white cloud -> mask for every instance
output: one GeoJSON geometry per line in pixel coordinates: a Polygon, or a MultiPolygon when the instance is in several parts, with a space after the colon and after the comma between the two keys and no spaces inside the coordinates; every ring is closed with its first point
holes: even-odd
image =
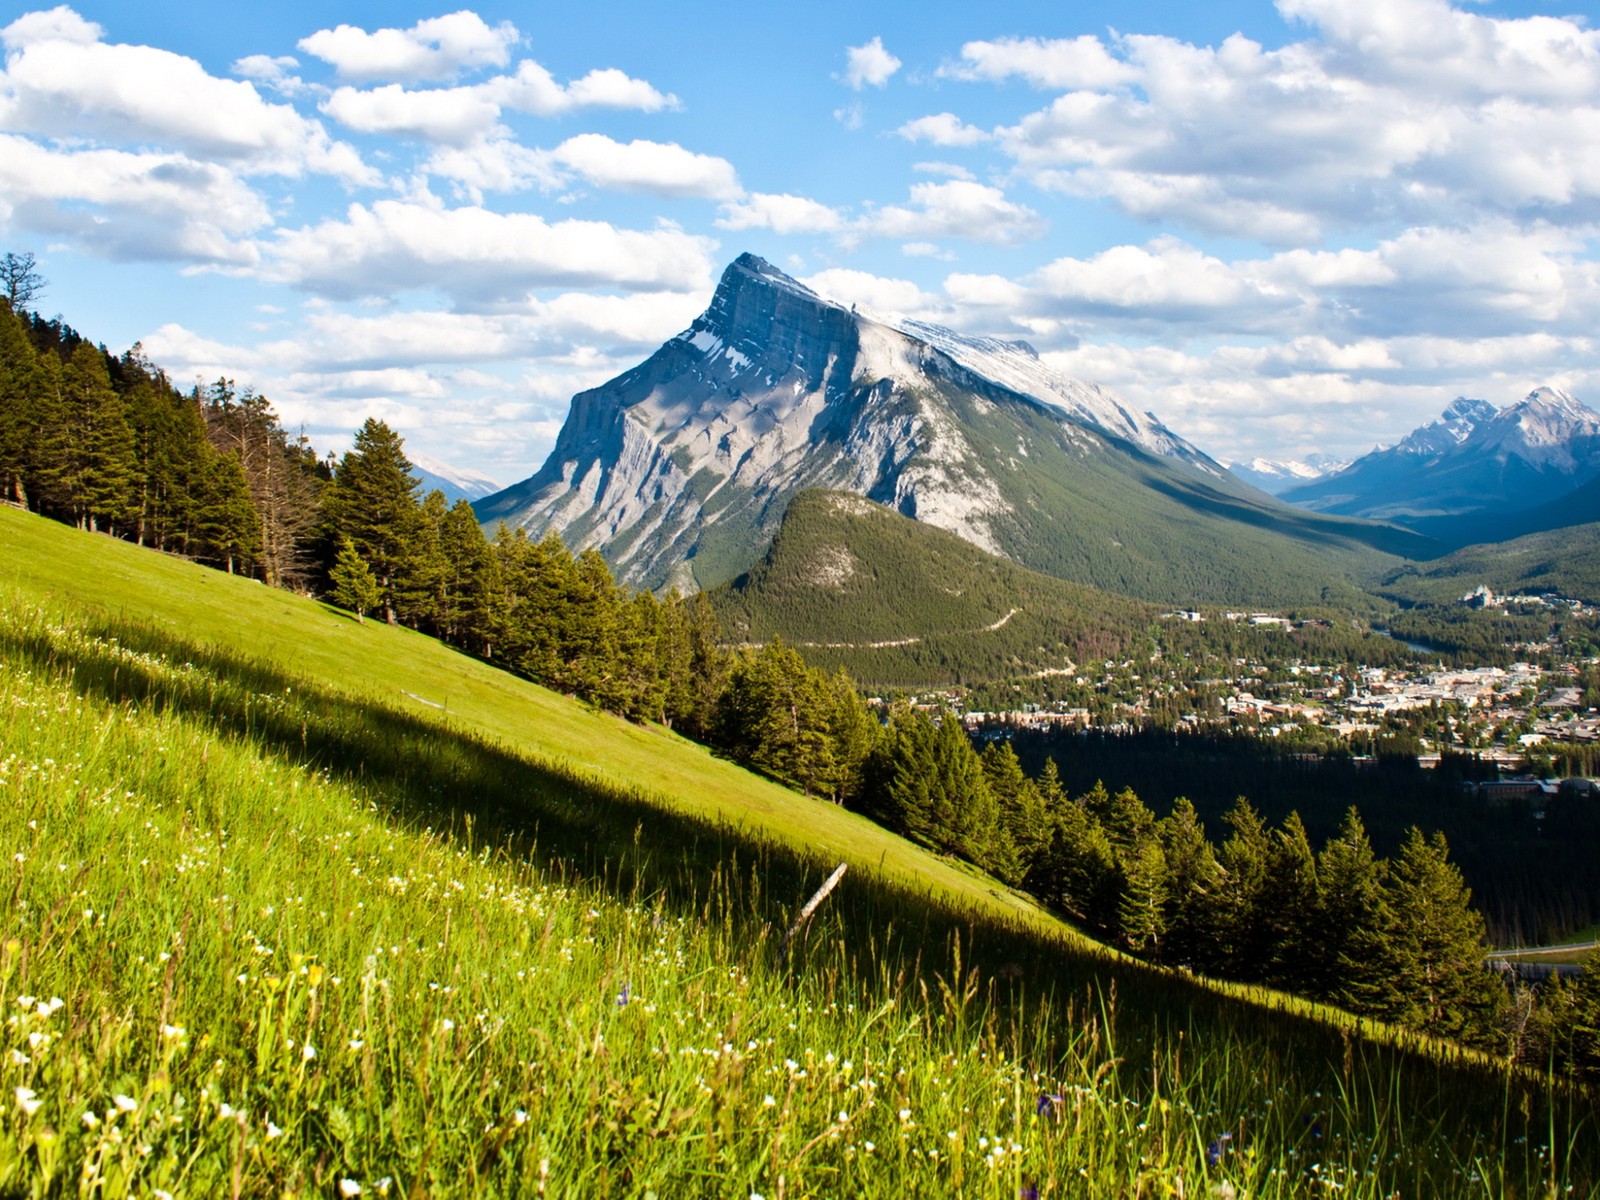
{"type": "Polygon", "coordinates": [[[981,129],[964,123],[952,113],[943,113],[921,117],[905,123],[896,131],[901,137],[914,142],[925,141],[942,147],[967,147],[989,140],[991,135],[981,129]]]}
{"type": "MultiPolygon", "coordinates": [[[[1338,0],[1284,0],[1280,10],[1310,27],[1310,36],[1271,50],[1237,33],[1215,47],[1198,47],[1167,36],[1132,35],[1050,42],[1022,39],[969,43],[945,76],[994,81],[1016,78],[1063,92],[1048,105],[998,132],[1003,149],[1035,183],[1075,195],[1108,199],[1133,216],[1288,245],[1306,245],[1333,229],[1367,224],[1476,223],[1492,215],[1584,226],[1600,219],[1600,33],[1569,17],[1501,18],[1453,8],[1443,0],[1401,0],[1386,6],[1353,6],[1338,0]]],[[[961,135],[966,126],[953,116],[947,123],[905,126],[907,136],[961,135]]]]}
{"type": "Polygon", "coordinates": [[[300,49],[332,65],[343,77],[360,81],[391,80],[410,82],[451,78],[467,69],[507,65],[511,49],[521,38],[509,20],[491,28],[476,14],[464,10],[449,15],[422,20],[407,30],[384,28],[371,32],[346,24],[316,32],[297,43],[300,49]]]}
{"type": "Polygon", "coordinates": [[[385,134],[455,145],[460,145],[496,130],[499,122],[501,106],[485,96],[481,88],[458,88],[411,90],[394,83],[373,89],[338,88],[320,105],[323,112],[348,128],[367,134],[385,134]]]}
{"type": "Polygon", "coordinates": [[[968,181],[957,180],[943,183],[917,183],[910,188],[910,205],[882,207],[861,219],[855,228],[861,233],[900,239],[924,240],[941,237],[957,237],[999,245],[1009,245],[1041,236],[1047,225],[1036,211],[1008,200],[999,188],[968,181]]]}
{"type": "Polygon", "coordinates": [[[829,268],[801,281],[820,295],[840,303],[855,304],[880,313],[925,316],[937,308],[939,299],[924,292],[912,281],[880,277],[867,272],[844,268],[829,268]]]}
{"type": "Polygon", "coordinates": [[[470,86],[414,89],[393,83],[374,88],[339,87],[322,104],[322,111],[342,124],[363,133],[400,136],[454,147],[464,147],[475,141],[508,139],[509,131],[499,123],[507,110],[542,116],[558,116],[583,109],[608,108],[652,112],[676,106],[676,98],[661,93],[646,82],[612,69],[597,69],[563,87],[543,66],[525,59],[514,74],[497,76],[470,86]]]}
{"type": "Polygon", "coordinates": [[[735,231],[754,229],[769,229],[779,234],[840,232],[845,226],[844,218],[837,210],[812,199],[786,194],[770,194],[756,193],[736,202],[725,204],[716,223],[720,228],[735,231]]]}
{"type": "Polygon", "coordinates": [[[880,36],[875,36],[866,44],[846,48],[847,66],[845,81],[849,87],[858,91],[867,86],[882,88],[901,67],[902,61],[886,50],[880,36]]]}
{"type": "MultiPolygon", "coordinates": [[[[318,122],[304,118],[290,105],[266,103],[248,81],[213,78],[194,60],[157,48],[83,40],[97,26],[74,27],[55,9],[51,22],[27,25],[27,36],[8,52],[0,84],[0,126],[19,134],[138,147],[163,146],[194,157],[220,159],[245,172],[298,175],[308,171],[332,175],[348,183],[376,184],[378,177],[348,145],[333,141],[318,122]],[[64,28],[71,36],[52,36],[64,28]]],[[[30,19],[26,17],[8,27],[8,35],[30,19]]]]}
{"type": "Polygon", "coordinates": [[[697,197],[709,199],[733,199],[743,194],[733,165],[722,158],[691,152],[676,144],[639,140],[622,143],[595,132],[569,138],[550,153],[553,160],[595,186],[667,197],[697,197]]]}
{"type": "Polygon", "coordinates": [[[15,51],[35,43],[61,42],[88,45],[99,41],[103,35],[102,27],[83,18],[69,7],[63,5],[47,11],[38,11],[22,15],[0,32],[0,41],[10,50],[15,51]]]}
{"type": "Polygon", "coordinates": [[[135,154],[117,150],[52,150],[20,137],[0,133],[0,221],[72,241],[96,254],[119,260],[159,260],[247,266],[255,262],[254,248],[240,239],[271,224],[271,215],[266,203],[225,168],[175,154],[135,154]]]}
{"type": "Polygon", "coordinates": [[[970,80],[1001,81],[1017,76],[1036,87],[1052,89],[1106,89],[1134,82],[1138,74],[1130,65],[1115,58],[1097,36],[1084,35],[1070,39],[1007,38],[994,41],[973,41],[962,46],[962,62],[939,69],[942,76],[970,80]]]}
{"type": "Polygon", "coordinates": [[[297,95],[307,90],[307,84],[291,72],[300,65],[293,56],[271,56],[264,54],[253,54],[242,57],[234,62],[232,69],[235,74],[259,84],[283,95],[297,95]]]}
{"type": "Polygon", "coordinates": [[[415,201],[385,200],[370,205],[352,204],[343,220],[329,219],[312,226],[279,232],[276,241],[263,245],[267,277],[334,298],[390,295],[410,290],[439,289],[465,308],[506,303],[539,288],[615,286],[647,291],[690,291],[709,287],[713,241],[667,226],[648,231],[619,229],[605,222],[573,220],[551,223],[530,213],[501,214],[474,206],[449,209],[415,201]]]}
{"type": "Polygon", "coordinates": [[[536,62],[523,60],[513,75],[497,77],[477,86],[483,95],[506,108],[539,116],[556,116],[586,108],[606,108],[652,112],[678,107],[676,96],[661,93],[646,81],[633,78],[618,70],[610,68],[592,70],[582,77],[565,86],[557,83],[548,71],[536,62]]]}

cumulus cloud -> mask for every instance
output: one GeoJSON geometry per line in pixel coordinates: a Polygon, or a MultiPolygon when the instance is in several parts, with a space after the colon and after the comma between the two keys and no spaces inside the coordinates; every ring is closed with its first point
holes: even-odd
{"type": "Polygon", "coordinates": [[[840,303],[855,304],[880,313],[925,317],[937,309],[938,298],[924,292],[913,281],[881,277],[867,272],[844,268],[831,268],[805,278],[803,282],[820,295],[840,303]]]}
{"type": "Polygon", "coordinates": [[[723,206],[721,215],[716,222],[718,227],[734,231],[768,229],[779,234],[840,232],[845,226],[845,219],[837,210],[812,199],[788,194],[769,194],[757,193],[723,206]]]}
{"type": "Polygon", "coordinates": [[[391,295],[410,290],[440,289],[463,308],[491,306],[526,297],[533,289],[553,287],[623,287],[644,291],[689,291],[708,287],[713,267],[710,255],[714,242],[667,225],[650,231],[620,229],[601,221],[569,220],[551,223],[531,213],[500,214],[477,206],[450,208],[415,201],[388,200],[350,206],[344,218],[281,232],[262,248],[266,277],[333,298],[391,295]]]}
{"type": "Polygon", "coordinates": [[[624,144],[602,134],[590,133],[567,139],[550,154],[553,160],[595,186],[667,197],[697,197],[711,199],[730,199],[743,194],[732,164],[721,158],[692,152],[677,145],[636,139],[624,144]]]}
{"type": "Polygon", "coordinates": [[[321,105],[322,112],[347,127],[363,133],[397,136],[460,148],[476,141],[507,140],[510,132],[500,123],[507,110],[541,116],[557,116],[583,109],[608,108],[652,112],[676,106],[676,98],[660,92],[647,82],[613,69],[596,69],[564,86],[539,64],[525,59],[514,73],[495,77],[469,86],[416,89],[393,83],[374,88],[339,87],[321,105]]]}
{"type": "Polygon", "coordinates": [[[1136,69],[1115,57],[1101,39],[1089,34],[1070,39],[1009,38],[992,41],[971,41],[962,47],[960,63],[942,66],[940,76],[968,80],[1002,81],[1016,77],[1042,89],[1104,89],[1132,83],[1138,78],[1136,69]]]}
{"type": "MultiPolygon", "coordinates": [[[[973,81],[1021,80],[1062,94],[996,134],[1024,176],[1043,187],[1112,202],[1131,215],[1288,245],[1305,245],[1335,229],[1369,224],[1471,223],[1494,215],[1586,226],[1600,217],[1600,33],[1571,18],[1491,16],[1454,8],[1445,0],[1400,0],[1389,6],[1352,6],[1337,0],[1283,0],[1279,10],[1308,29],[1308,36],[1271,50],[1237,33],[1212,48],[1154,35],[972,41],[941,75],[973,81]]],[[[973,137],[959,117],[944,113],[902,126],[906,137],[973,137]]]]}
{"type": "Polygon", "coordinates": [[[901,60],[886,50],[880,36],[876,36],[862,46],[848,47],[846,51],[847,63],[845,82],[851,89],[859,91],[868,86],[883,88],[902,65],[901,60]]]}
{"type": "Polygon", "coordinates": [[[197,158],[219,159],[243,172],[298,175],[310,172],[329,174],[351,184],[374,184],[379,178],[349,145],[332,140],[319,122],[302,117],[291,105],[265,102],[250,82],[212,77],[196,61],[159,48],[100,42],[98,26],[75,20],[69,9],[22,17],[3,32],[8,51],[0,81],[0,126],[15,133],[124,146],[169,148],[197,158]]]}
{"type": "Polygon", "coordinates": [[[1036,211],[1008,200],[999,188],[968,181],[955,180],[942,183],[920,183],[912,185],[908,205],[883,207],[862,218],[855,227],[860,233],[899,239],[923,240],[941,237],[956,237],[999,245],[1014,244],[1041,236],[1047,225],[1036,211]]]}
{"type": "Polygon", "coordinates": [[[975,145],[988,140],[990,135],[983,130],[965,123],[952,113],[945,112],[915,119],[900,126],[896,132],[908,141],[925,142],[944,147],[963,147],[975,145]]]}
{"type": "Polygon", "coordinates": [[[299,49],[332,65],[342,77],[363,81],[386,80],[411,82],[452,78],[465,70],[489,66],[505,66],[512,48],[521,38],[509,20],[491,28],[477,14],[464,10],[449,15],[422,20],[408,29],[382,28],[372,32],[346,24],[316,32],[298,42],[299,49]]]}
{"type": "Polygon", "coordinates": [[[53,150],[13,135],[0,134],[0,221],[66,239],[111,259],[220,264],[244,267],[255,263],[255,251],[243,237],[270,225],[272,215],[266,204],[227,169],[177,154],[133,153],[117,150],[53,150]]]}

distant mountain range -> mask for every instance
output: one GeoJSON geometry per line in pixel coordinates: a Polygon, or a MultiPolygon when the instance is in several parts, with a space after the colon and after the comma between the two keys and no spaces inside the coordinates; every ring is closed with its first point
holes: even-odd
{"type": "Polygon", "coordinates": [[[452,467],[424,454],[408,451],[407,456],[413,467],[413,474],[423,482],[418,494],[424,495],[433,490],[440,490],[451,503],[463,498],[473,502],[501,490],[504,485],[473,469],[452,467]]]}
{"type": "Polygon", "coordinates": [[[1229,471],[1242,481],[1271,495],[1279,495],[1287,489],[1304,485],[1325,475],[1342,470],[1349,465],[1349,461],[1318,453],[1301,460],[1277,461],[1259,457],[1246,462],[1234,462],[1226,464],[1229,471]]]}
{"type": "Polygon", "coordinates": [[[1319,511],[1400,523],[1453,545],[1504,539],[1600,518],[1600,414],[1557,388],[1538,388],[1519,403],[1500,409],[1487,401],[1459,398],[1438,419],[1417,429],[1392,447],[1375,450],[1345,468],[1282,492],[1282,499],[1319,511]]]}
{"type": "Polygon", "coordinates": [[[811,487],[855,493],[1045,574],[1161,602],[1187,601],[1294,602],[1357,593],[1352,579],[1382,570],[1389,554],[1428,554],[1430,542],[1402,530],[1290,509],[1246,485],[1147,413],[1135,412],[1105,389],[1056,374],[1024,343],[970,338],[926,324],[884,321],[826,300],[756,256],[744,255],[727,268],[706,313],[641,364],[598,388],[577,395],[549,459],[533,477],[475,503],[480,520],[560,533],[570,546],[598,548],[625,582],[645,586],[711,587],[735,578],[762,557],[794,495],[811,487]]]}

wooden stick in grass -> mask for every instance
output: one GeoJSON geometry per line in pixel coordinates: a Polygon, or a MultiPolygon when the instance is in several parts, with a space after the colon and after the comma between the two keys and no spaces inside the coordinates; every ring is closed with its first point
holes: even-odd
{"type": "Polygon", "coordinates": [[[777,959],[780,964],[784,962],[791,941],[806,923],[843,877],[846,872],[848,863],[841,863],[802,908],[781,942],[778,950],[777,959]]]}

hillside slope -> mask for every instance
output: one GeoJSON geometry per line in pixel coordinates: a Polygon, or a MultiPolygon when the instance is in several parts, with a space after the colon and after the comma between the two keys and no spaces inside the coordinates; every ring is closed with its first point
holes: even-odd
{"type": "Polygon", "coordinates": [[[1458,600],[1482,583],[1498,594],[1550,592],[1600,605],[1600,522],[1538,532],[1498,543],[1469,546],[1434,561],[1406,566],[1387,575],[1377,587],[1382,593],[1407,602],[1448,603],[1458,600]]]}
{"type": "Polygon", "coordinates": [[[1117,655],[1159,613],[1156,607],[1034,572],[983,551],[953,534],[915,521],[849,493],[815,491],[796,495],[768,552],[752,570],[711,595],[721,621],[735,640],[762,642],[778,636],[800,648],[812,662],[844,669],[867,687],[899,687],[962,684],[1072,669],[1076,663],[1117,655]]]}
{"type": "Polygon", "coordinates": [[[657,730],[628,727],[401,630],[355,622],[319,604],[0,508],[0,834],[12,856],[14,902],[0,974],[11,1019],[0,1033],[0,1189],[29,1194],[101,1174],[129,1193],[532,1195],[860,1195],[1174,1192],[1182,1184],[1262,1197],[1306,1194],[1333,1178],[1345,1196],[1528,1193],[1550,1181],[1581,1193],[1597,1179],[1592,1140],[1541,1082],[1283,998],[1146,968],[1094,947],[1020,899],[836,809],[769,786],[657,730]],[[785,962],[773,947],[804,896],[839,857],[857,864],[785,962]]]}

